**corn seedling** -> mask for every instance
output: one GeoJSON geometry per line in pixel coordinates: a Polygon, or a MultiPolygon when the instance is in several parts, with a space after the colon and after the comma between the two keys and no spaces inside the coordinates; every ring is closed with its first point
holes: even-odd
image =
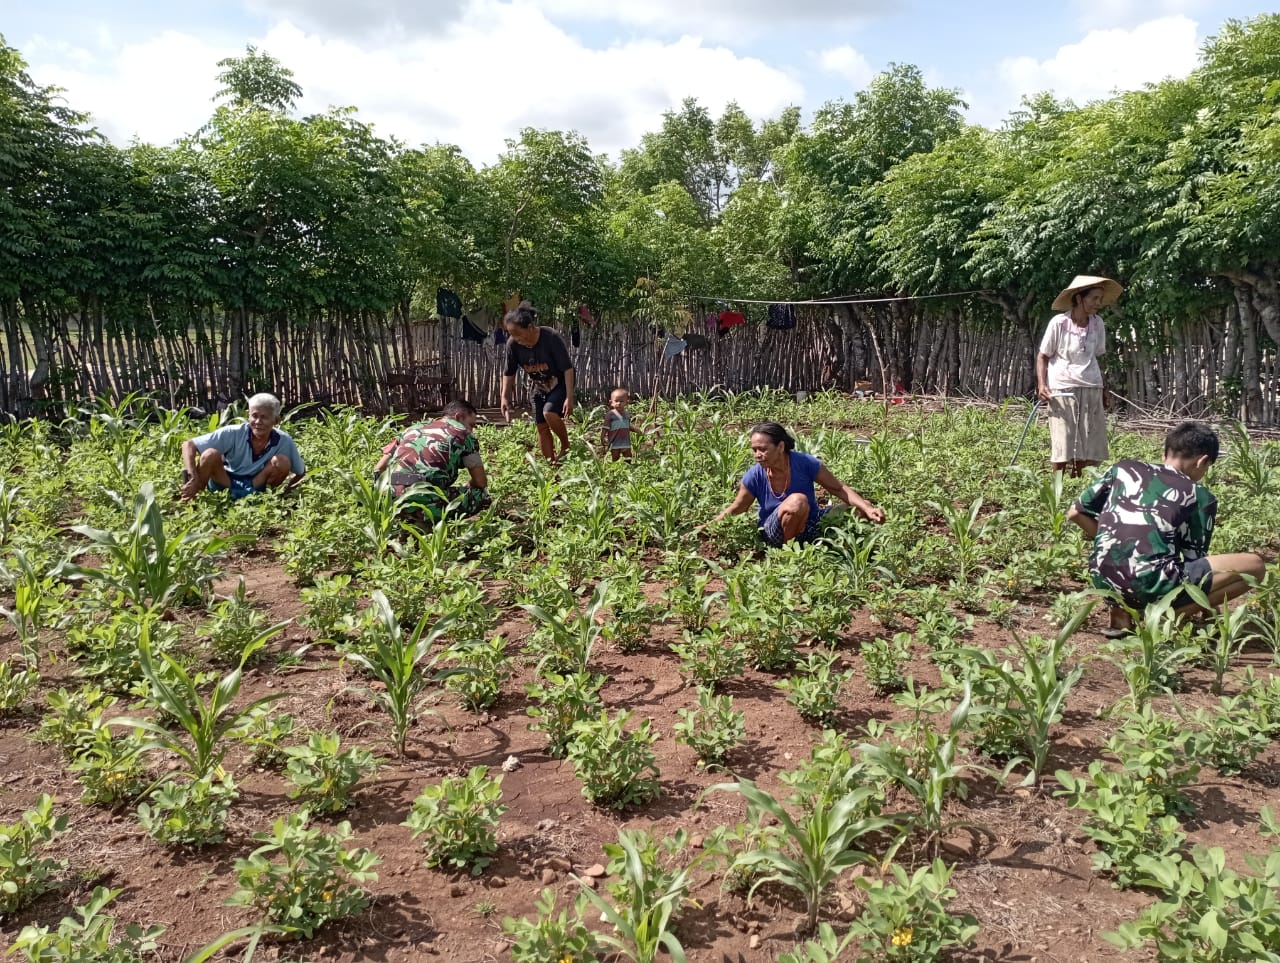
{"type": "Polygon", "coordinates": [[[191,779],[200,780],[219,770],[229,746],[231,734],[242,728],[263,707],[283,697],[285,693],[277,693],[260,698],[239,709],[233,707],[241,686],[245,662],[282,627],[276,626],[262,634],[245,648],[239,665],[218,680],[207,699],[200,693],[198,681],[172,657],[161,654],[162,664],[155,661],[145,627],[139,642],[139,654],[143,674],[150,685],[148,700],[151,707],[173,719],[177,727],[176,733],[150,719],[123,717],[110,720],[109,725],[141,729],[149,739],[139,748],[139,752],[168,751],[180,756],[191,779]]]}
{"type": "Polygon", "coordinates": [[[978,716],[990,713],[1005,720],[1019,733],[1030,770],[1023,784],[1036,785],[1043,772],[1052,742],[1052,728],[1061,719],[1068,695],[1084,673],[1081,663],[1068,670],[1064,664],[1067,653],[1067,641],[1089,615],[1091,607],[1080,610],[1062,629],[1052,643],[1041,646],[1036,653],[1015,634],[1015,643],[1022,656],[1022,663],[1016,667],[1008,660],[1001,660],[988,650],[971,648],[964,651],[977,672],[998,678],[1003,698],[995,704],[986,703],[978,711],[978,716]]]}
{"type": "Polygon", "coordinates": [[[633,963],[653,963],[664,948],[674,963],[684,963],[686,956],[683,948],[670,926],[684,903],[690,886],[692,866],[661,865],[660,848],[670,857],[679,852],[685,844],[683,831],[660,847],[645,831],[619,830],[617,845],[605,845],[605,852],[611,856],[609,870],[618,880],[609,887],[612,901],[584,884],[582,893],[601,913],[603,920],[613,926],[615,932],[597,937],[600,942],[633,963]]]}
{"type": "Polygon", "coordinates": [[[356,687],[388,714],[391,725],[391,742],[397,757],[403,758],[409,729],[417,717],[421,695],[434,682],[442,682],[467,669],[445,669],[429,674],[441,655],[428,655],[434,644],[450,630],[449,620],[441,619],[428,630],[432,613],[425,614],[406,638],[400,620],[381,591],[374,591],[372,599],[376,622],[373,626],[372,641],[366,653],[350,652],[347,657],[383,685],[381,689],[356,687]]]}
{"type": "Polygon", "coordinates": [[[719,784],[711,789],[738,792],[744,796],[752,813],[764,813],[776,820],[779,832],[776,838],[777,847],[743,852],[734,861],[734,866],[744,869],[756,877],[747,899],[765,882],[776,882],[798,891],[807,903],[806,928],[809,933],[816,927],[822,906],[833,882],[846,869],[856,864],[874,862],[870,854],[857,848],[861,838],[894,825],[890,818],[859,816],[874,789],[860,786],[828,805],[821,805],[794,818],[781,802],[750,780],[742,779],[735,783],[719,784]]]}
{"type": "Polygon", "coordinates": [[[580,612],[575,609],[552,611],[537,604],[524,604],[520,606],[539,623],[539,629],[530,643],[530,650],[539,660],[539,669],[562,674],[582,673],[588,670],[590,658],[595,645],[605,635],[605,622],[604,611],[610,599],[610,583],[603,579],[596,586],[586,607],[580,612]]]}
{"type": "Polygon", "coordinates": [[[206,597],[216,575],[212,560],[230,543],[230,539],[197,533],[190,527],[168,536],[153,487],[148,481],[142,485],[130,509],[119,495],[110,493],[119,508],[133,517],[130,526],[124,533],[74,525],[71,529],[89,539],[91,551],[104,558],[101,569],[70,565],[65,568],[71,577],[100,582],[119,592],[135,604],[162,608],[174,603],[183,604],[206,597]]]}

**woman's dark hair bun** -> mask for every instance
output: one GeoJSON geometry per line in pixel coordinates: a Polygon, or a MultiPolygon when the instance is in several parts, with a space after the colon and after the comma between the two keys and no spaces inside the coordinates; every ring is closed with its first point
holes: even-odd
{"type": "Polygon", "coordinates": [[[527,328],[537,324],[537,311],[528,300],[520,302],[517,307],[509,311],[504,317],[504,324],[510,324],[527,328]]]}

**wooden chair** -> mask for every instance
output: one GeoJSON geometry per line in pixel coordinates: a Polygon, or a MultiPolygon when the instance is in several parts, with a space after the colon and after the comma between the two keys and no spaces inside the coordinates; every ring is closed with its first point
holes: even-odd
{"type": "Polygon", "coordinates": [[[388,374],[387,381],[390,404],[399,410],[420,411],[430,408],[441,408],[456,396],[456,386],[454,378],[438,366],[432,366],[388,374]]]}

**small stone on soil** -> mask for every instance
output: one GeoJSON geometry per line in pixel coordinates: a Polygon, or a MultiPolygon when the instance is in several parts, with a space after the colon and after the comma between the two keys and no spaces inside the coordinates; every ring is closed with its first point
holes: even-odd
{"type": "Polygon", "coordinates": [[[605,868],[602,864],[596,863],[584,870],[584,875],[588,877],[597,878],[605,876],[606,872],[605,868]]]}

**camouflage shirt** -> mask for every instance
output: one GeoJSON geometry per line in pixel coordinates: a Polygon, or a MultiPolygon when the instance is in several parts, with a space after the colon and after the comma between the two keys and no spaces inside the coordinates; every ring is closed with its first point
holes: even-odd
{"type": "Polygon", "coordinates": [[[1185,562],[1207,555],[1218,503],[1209,490],[1174,468],[1129,459],[1118,462],[1082,492],[1075,506],[1081,513],[1098,521],[1098,531],[1090,556],[1090,573],[1095,586],[1117,590],[1130,604],[1144,604],[1159,598],[1182,584],[1185,562]]]}
{"type": "MultiPolygon", "coordinates": [[[[389,469],[394,473],[411,473],[418,476],[413,483],[427,484],[446,489],[453,485],[461,469],[479,466],[481,461],[477,439],[463,424],[448,418],[442,418],[432,422],[415,425],[405,430],[398,438],[383,449],[384,454],[394,454],[389,469]]],[[[398,496],[409,486],[396,483],[394,488],[398,496]]]]}

